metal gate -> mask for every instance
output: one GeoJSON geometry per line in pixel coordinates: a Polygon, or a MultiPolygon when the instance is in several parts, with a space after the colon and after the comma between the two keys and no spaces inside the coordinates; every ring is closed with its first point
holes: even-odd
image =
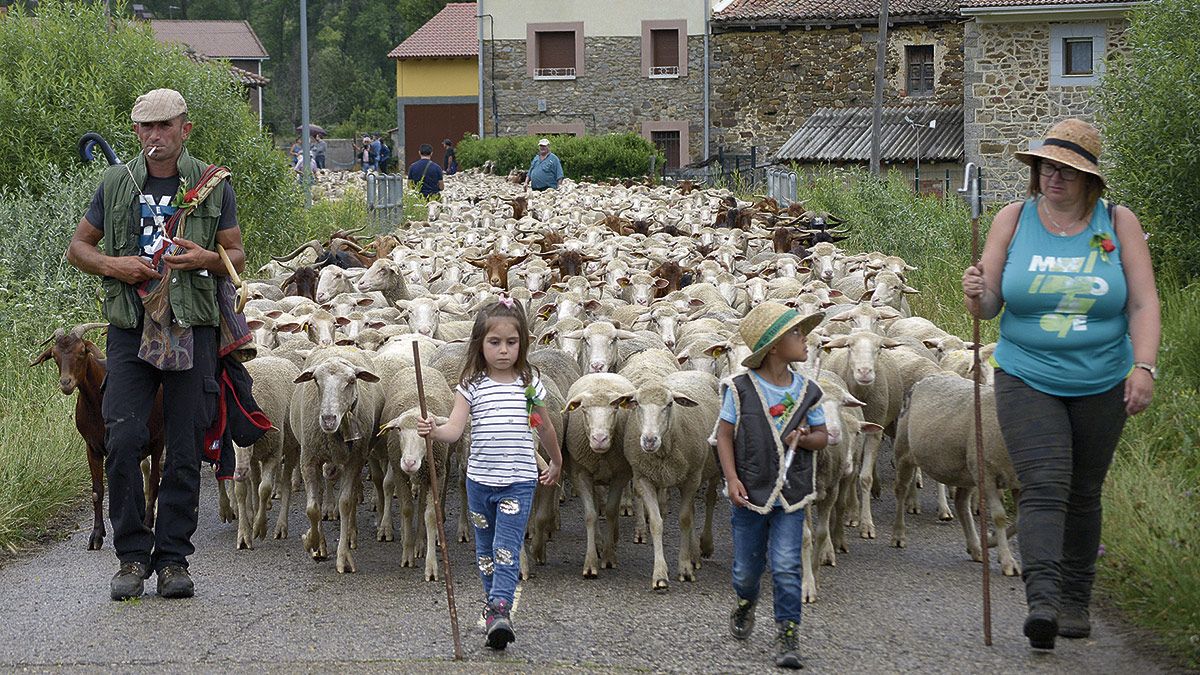
{"type": "Polygon", "coordinates": [[[385,232],[394,228],[404,221],[404,194],[407,178],[404,174],[386,174],[368,173],[366,181],[366,201],[369,223],[375,232],[385,232]]]}
{"type": "Polygon", "coordinates": [[[785,208],[795,201],[798,195],[797,176],[796,172],[778,167],[771,167],[766,170],[766,179],[768,195],[776,200],[781,208],[785,208]]]}

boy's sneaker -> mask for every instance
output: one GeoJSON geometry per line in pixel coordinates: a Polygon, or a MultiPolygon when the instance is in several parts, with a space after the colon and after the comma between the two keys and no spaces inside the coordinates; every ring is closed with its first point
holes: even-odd
{"type": "Polygon", "coordinates": [[[113,577],[110,583],[110,598],[115,601],[121,601],[140,596],[144,593],[144,581],[149,575],[149,570],[147,565],[137,562],[121,563],[119,570],[113,577]]]}
{"type": "Polygon", "coordinates": [[[167,598],[185,598],[194,596],[194,584],[186,568],[180,565],[170,564],[160,569],[157,574],[157,591],[160,597],[167,598]]]}
{"type": "Polygon", "coordinates": [[[798,638],[797,633],[798,623],[794,621],[784,621],[778,623],[777,652],[775,660],[775,665],[782,668],[797,669],[803,668],[798,653],[798,638]]]}
{"type": "Polygon", "coordinates": [[[508,644],[515,641],[515,634],[509,617],[510,605],[507,600],[497,600],[489,604],[484,616],[486,629],[486,643],[488,647],[497,650],[504,650],[508,644]]]}
{"type": "Polygon", "coordinates": [[[1085,607],[1066,606],[1061,609],[1058,619],[1058,635],[1067,638],[1086,638],[1090,636],[1091,628],[1089,610],[1085,607]]]}
{"type": "Polygon", "coordinates": [[[745,640],[751,635],[755,621],[755,615],[756,601],[739,598],[737,604],[731,613],[730,618],[730,630],[734,638],[741,640],[745,640]]]}

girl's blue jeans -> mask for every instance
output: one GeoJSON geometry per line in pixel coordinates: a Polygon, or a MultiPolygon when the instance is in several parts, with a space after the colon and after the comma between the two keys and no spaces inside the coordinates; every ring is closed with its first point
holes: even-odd
{"type": "Polygon", "coordinates": [[[528,481],[497,487],[480,484],[468,478],[466,482],[469,516],[474,527],[478,570],[488,602],[505,600],[511,605],[519,575],[521,550],[532,505],[536,481],[528,481]]]}
{"type": "Polygon", "coordinates": [[[743,507],[733,507],[731,511],[733,551],[732,577],[734,590],[740,599],[756,601],[759,593],[760,580],[769,558],[773,585],[774,614],[776,622],[789,621],[800,622],[802,603],[802,564],[801,557],[803,537],[804,508],[787,514],[782,507],[776,506],[769,514],[763,515],[743,507]]]}

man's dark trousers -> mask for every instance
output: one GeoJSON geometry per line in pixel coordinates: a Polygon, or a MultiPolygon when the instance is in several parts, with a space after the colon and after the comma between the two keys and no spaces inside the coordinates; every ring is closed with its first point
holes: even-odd
{"type": "Polygon", "coordinates": [[[107,372],[102,408],[106,429],[106,470],[109,487],[109,509],[115,552],[122,563],[139,562],[156,571],[169,563],[187,567],[187,557],[195,551],[190,540],[197,527],[203,435],[215,417],[219,389],[216,379],[216,327],[193,327],[194,349],[193,367],[185,371],[163,371],[138,358],[142,326],[131,329],[109,328],[107,347],[107,372]],[[160,383],[163,388],[165,435],[166,446],[154,531],[144,525],[146,511],[139,457],[149,438],[147,423],[160,383]]]}

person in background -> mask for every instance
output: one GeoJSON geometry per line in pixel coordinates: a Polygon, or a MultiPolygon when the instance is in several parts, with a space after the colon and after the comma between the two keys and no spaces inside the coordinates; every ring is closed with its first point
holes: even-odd
{"type": "Polygon", "coordinates": [[[380,137],[375,137],[370,139],[370,153],[372,168],[376,171],[382,171],[381,162],[383,144],[380,137]]]}
{"type": "Polygon", "coordinates": [[[419,149],[420,159],[412,164],[408,170],[408,179],[414,183],[417,183],[422,196],[429,198],[439,194],[444,187],[444,176],[441,167],[432,161],[431,157],[433,150],[431,144],[422,144],[419,149]]]}
{"type": "Polygon", "coordinates": [[[387,143],[382,141],[382,135],[377,143],[379,143],[378,170],[382,173],[387,173],[392,159],[392,152],[391,148],[387,143]]]}
{"type": "Polygon", "coordinates": [[[317,139],[312,148],[317,169],[323,170],[326,169],[326,163],[327,143],[323,135],[317,134],[317,139]]]}
{"type": "Polygon", "coordinates": [[[563,176],[562,166],[558,157],[550,151],[550,140],[543,138],[539,140],[538,153],[532,160],[528,172],[526,183],[534,190],[539,191],[547,189],[556,189],[563,176]]]}
{"type": "Polygon", "coordinates": [[[362,139],[362,143],[360,151],[362,172],[365,174],[372,170],[371,138],[365,135],[362,139]]]}
{"type": "Polygon", "coordinates": [[[1100,132],[1083,120],[1067,119],[1053,126],[1041,147],[1015,155],[1031,167],[1028,199],[1007,205],[995,215],[980,262],[963,271],[962,285],[966,310],[979,319],[992,319],[1005,307],[993,360],[998,421],[1019,482],[1020,546],[1028,610],[1023,630],[1033,649],[1053,649],[1056,637],[1083,638],[1091,635],[1089,608],[1101,535],[1101,490],[1127,416],[1138,414],[1149,405],[1153,393],[1161,329],[1160,309],[1148,246],[1138,219],[1128,208],[1102,200],[1106,184],[1097,164],[1101,148],[1100,132]]]}
{"type": "Polygon", "coordinates": [[[455,175],[458,171],[458,165],[455,150],[451,139],[447,138],[443,140],[444,152],[443,166],[445,175],[455,175]]]}
{"type": "Polygon", "coordinates": [[[302,151],[301,141],[300,137],[296,137],[289,149],[289,159],[291,167],[295,169],[300,166],[302,151]]]}

